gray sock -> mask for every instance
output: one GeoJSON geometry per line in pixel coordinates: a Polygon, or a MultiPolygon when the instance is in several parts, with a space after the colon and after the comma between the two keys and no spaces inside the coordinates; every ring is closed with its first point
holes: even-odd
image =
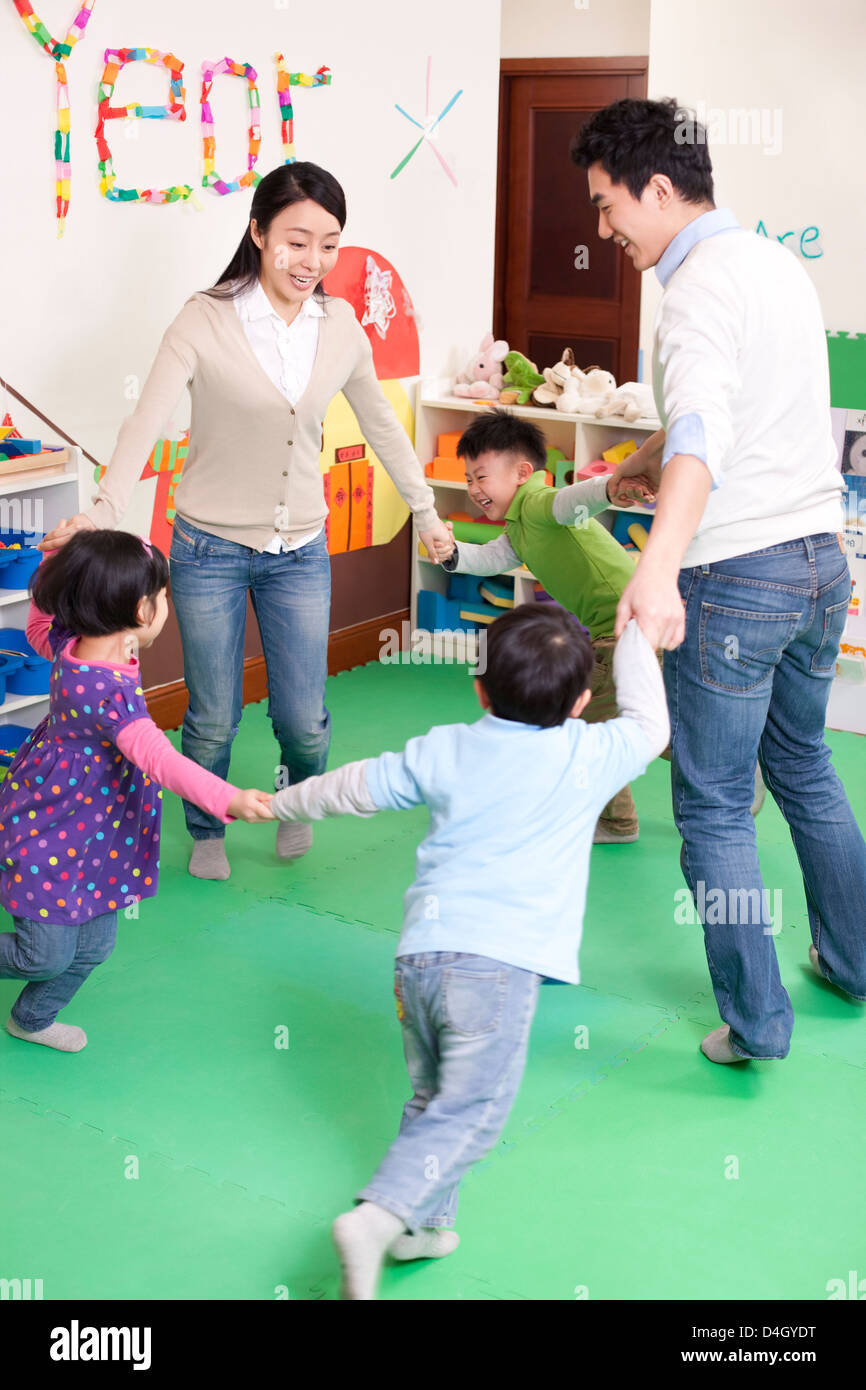
{"type": "Polygon", "coordinates": [[[230,876],[230,866],[226,856],[223,837],[213,837],[195,841],[193,851],[188,868],[189,874],[203,879],[218,880],[227,880],[230,876]]]}
{"type": "Polygon", "coordinates": [[[78,1052],[88,1043],[86,1033],[80,1027],[54,1022],[45,1029],[29,1032],[20,1028],[10,1016],[6,1025],[7,1031],[13,1036],[23,1040],[48,1046],[66,1052],[78,1052]]]}
{"type": "Polygon", "coordinates": [[[280,858],[289,859],[300,857],[311,848],[313,839],[313,829],[311,824],[304,822],[287,821],[279,823],[277,828],[276,847],[277,853],[280,858]]]}

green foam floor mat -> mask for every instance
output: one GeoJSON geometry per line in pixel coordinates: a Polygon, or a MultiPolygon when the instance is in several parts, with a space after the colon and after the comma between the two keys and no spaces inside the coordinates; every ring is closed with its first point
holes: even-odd
{"type": "MultiPolygon", "coordinates": [[[[160,892],[130,920],[121,915],[118,946],[65,1013],[89,1032],[86,1050],[68,1057],[0,1035],[0,1175],[17,1195],[4,1217],[2,1276],[43,1278],[45,1298],[312,1300],[337,1298],[338,1278],[328,1227],[375,1169],[397,1128],[408,1088],[392,991],[393,954],[426,810],[320,822],[309,855],[287,864],[274,855],[274,825],[233,824],[226,833],[232,876],[226,883],[200,883],[185,872],[190,849],[179,799],[166,793],[160,892]]],[[[675,923],[674,896],[683,887],[666,764],[658,760],[633,787],[642,825],[637,844],[594,848],[581,958],[581,986],[542,988],[523,1085],[501,1139],[463,1183],[458,1224],[462,1244],[448,1260],[385,1268],[380,1295],[385,1300],[826,1298],[826,1283],[863,1266],[866,1224],[855,1200],[865,1130],[866,1010],[817,980],[805,966],[809,935],[801,878],[784,821],[769,796],[757,824],[765,884],[782,890],[782,929],[775,943],[796,1016],[792,1052],[784,1062],[715,1068],[698,1053],[699,1038],[718,1023],[699,927],[675,923]]],[[[433,723],[472,721],[480,714],[465,668],[369,665],[328,680],[333,739],[330,766],[397,748],[433,723]]],[[[264,702],[245,709],[230,775],[241,785],[269,786],[278,756],[264,702]]],[[[830,734],[834,757],[859,821],[866,819],[866,743],[850,735],[830,734]]],[[[0,1007],[7,1012],[21,986],[0,979],[0,1007]]]]}

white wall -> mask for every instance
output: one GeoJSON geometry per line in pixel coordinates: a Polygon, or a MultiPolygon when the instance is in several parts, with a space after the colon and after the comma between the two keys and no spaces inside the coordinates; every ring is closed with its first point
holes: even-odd
{"type": "MultiPolygon", "coordinates": [[[[684,6],[680,0],[652,0],[648,94],[654,98],[672,96],[684,104],[725,112],[724,132],[731,139],[730,108],[756,108],[764,112],[763,137],[755,144],[710,142],[717,206],[731,208],[743,226],[755,229],[760,218],[772,236],[815,224],[820,230],[820,241],[806,244],[806,250],[824,249],[822,258],[803,261],[817,288],[828,330],[866,331],[866,277],[863,273],[863,244],[866,192],[863,157],[866,3],[855,0],[725,0],[724,6],[708,0],[684,6]]],[[[646,360],[651,345],[651,325],[661,291],[653,270],[643,275],[641,341],[646,360]]]]}
{"type": "MultiPolygon", "coordinates": [[[[0,7],[0,154],[4,210],[0,231],[2,341],[0,373],[94,456],[107,463],[120,423],[133,406],[123,391],[128,376],[144,379],[164,330],[190,293],[212,284],[229,260],[248,222],[251,191],[221,197],[201,188],[200,62],[225,56],[253,64],[259,75],[263,134],[258,170],[262,175],[283,162],[273,54],[281,48],[294,72],[330,65],[333,85],[316,90],[294,89],[296,155],[328,167],[345,186],[350,214],[343,241],[376,249],[396,266],[414,301],[421,326],[422,374],[434,376],[463,364],[489,325],[492,299],[499,64],[499,0],[438,0],[416,25],[403,0],[330,0],[326,7],[286,0],[239,6],[224,0],[150,0],[137,6],[98,4],[70,59],[72,194],[65,237],[57,240],[54,213],[54,68],[9,3],[0,7]],[[139,187],[191,183],[202,211],[187,205],[114,204],[100,197],[94,132],[105,47],[150,46],[183,59],[188,120],[111,121],[106,127],[119,185],[139,187]],[[459,180],[455,189],[429,149],[423,146],[396,180],[388,176],[420,133],[394,109],[396,102],[423,121],[427,54],[432,55],[431,115],[437,114],[459,87],[464,93],[437,130],[441,150],[459,180]]],[[[229,179],[246,169],[246,83],[222,76],[213,85],[217,171],[229,179]]],[[[135,62],[120,74],[113,103],[165,104],[169,82],[163,71],[135,62]]],[[[69,24],[77,6],[51,2],[36,7],[47,26],[69,24]]],[[[174,419],[181,427],[189,418],[185,400],[174,419]]]]}
{"type": "Polygon", "coordinates": [[[650,0],[582,0],[579,5],[573,0],[503,0],[501,57],[633,56],[646,54],[648,49],[650,0]]]}

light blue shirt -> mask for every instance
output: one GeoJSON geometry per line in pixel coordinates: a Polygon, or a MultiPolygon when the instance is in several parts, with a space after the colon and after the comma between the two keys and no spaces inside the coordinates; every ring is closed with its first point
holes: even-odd
{"type": "MultiPolygon", "coordinates": [[[[579,984],[578,957],[594,828],[601,810],[618,790],[643,771],[656,751],[636,719],[624,716],[597,725],[570,718],[550,729],[502,719],[488,712],[475,723],[435,727],[427,734],[410,740],[401,754],[387,752],[365,764],[370,798],[381,809],[406,809],[426,802],[430,812],[430,827],[417,852],[416,878],[404,897],[404,923],[397,956],[433,951],[457,951],[486,956],[549,977],[579,984]]],[[[657,666],[653,675],[662,691],[657,666]]]]}

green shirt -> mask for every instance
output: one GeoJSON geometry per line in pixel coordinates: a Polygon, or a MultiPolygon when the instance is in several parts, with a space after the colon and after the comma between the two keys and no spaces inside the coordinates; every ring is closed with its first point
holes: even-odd
{"type": "Polygon", "coordinates": [[[634,572],[634,559],[600,523],[591,518],[581,526],[562,526],[553,517],[554,488],[546,484],[544,472],[538,469],[520,486],[506,514],[506,535],[515,552],[554,599],[572,612],[589,631],[592,639],[613,636],[617,605],[624,589],[634,572]]]}

